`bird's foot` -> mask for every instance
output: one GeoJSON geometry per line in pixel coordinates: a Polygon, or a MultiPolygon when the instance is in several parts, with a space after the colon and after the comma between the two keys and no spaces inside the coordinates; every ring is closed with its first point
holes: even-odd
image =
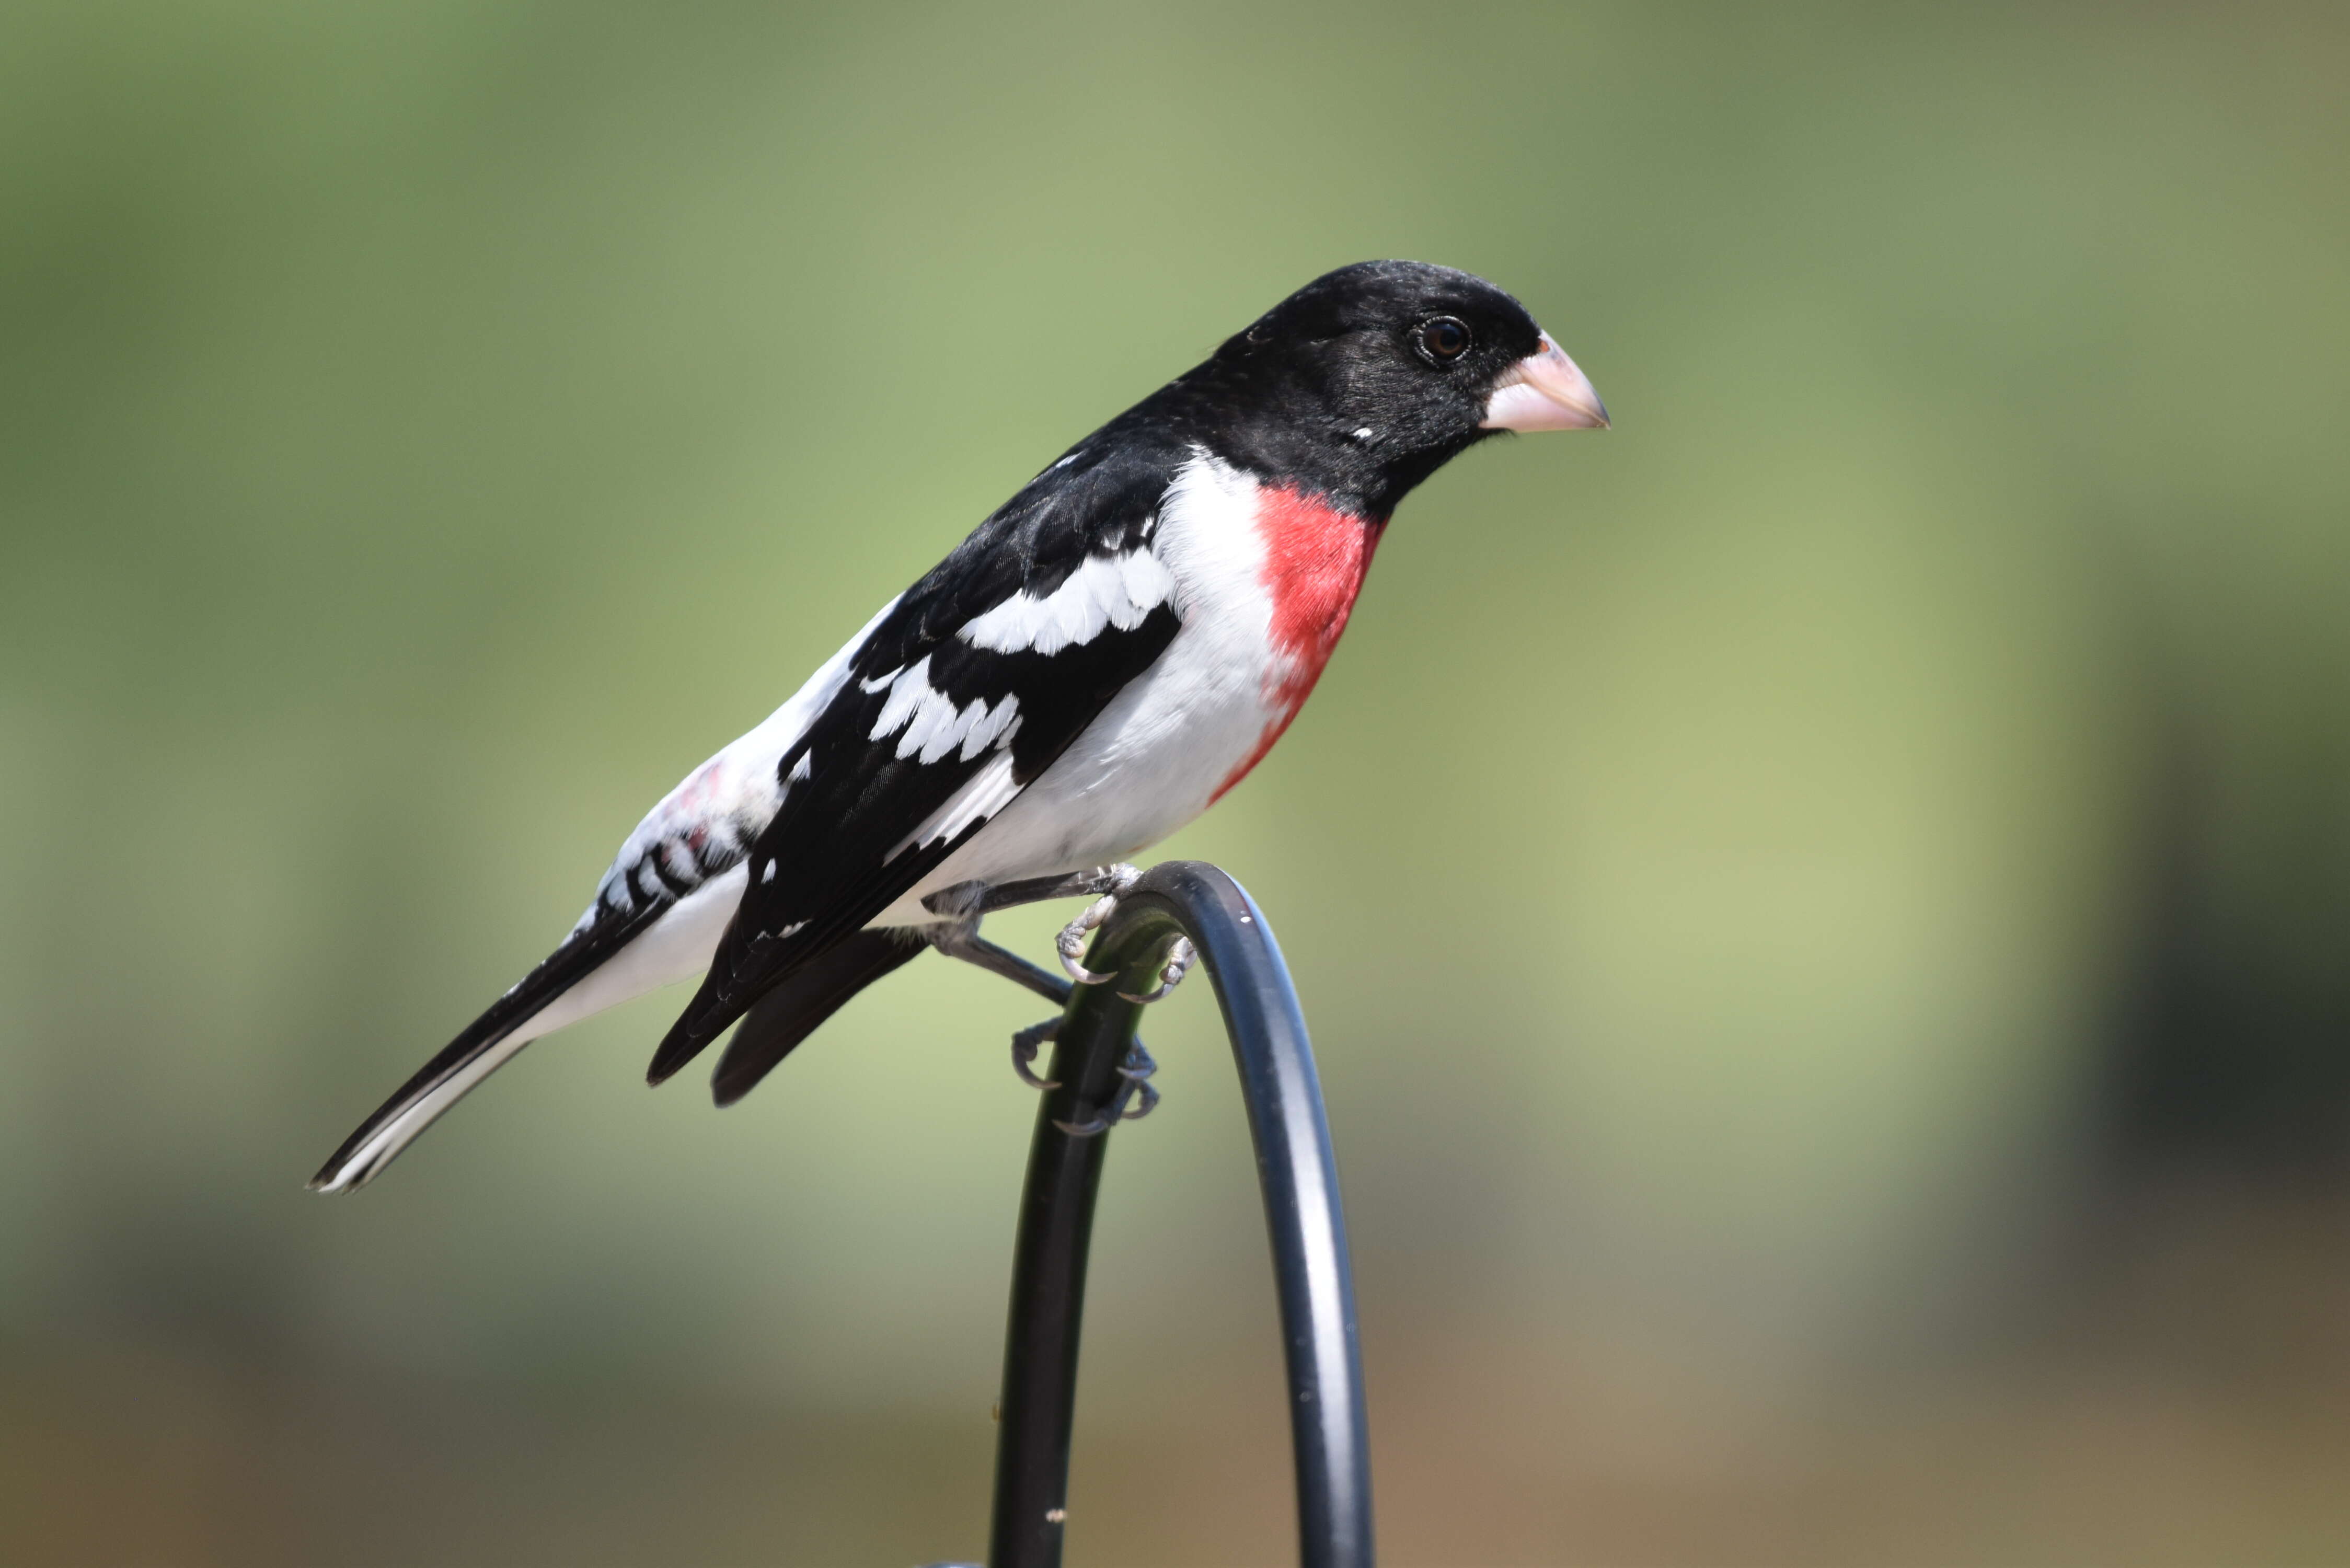
{"type": "Polygon", "coordinates": [[[1178,937],[1170,944],[1159,972],[1159,983],[1150,991],[1139,994],[1122,992],[1118,993],[1124,1000],[1139,1004],[1149,1004],[1161,1001],[1180,982],[1197,960],[1197,951],[1189,938],[1178,937]]]}
{"type": "Polygon", "coordinates": [[[1106,885],[1088,889],[1101,893],[1099,897],[1059,932],[1054,941],[1063,970],[1078,984],[1096,985],[1107,983],[1117,978],[1111,973],[1095,973],[1083,964],[1081,957],[1087,937],[1112,916],[1121,897],[1139,880],[1140,872],[1129,864],[1105,867],[1096,874],[1106,885]]]}
{"type": "Polygon", "coordinates": [[[971,880],[937,890],[921,900],[928,910],[948,922],[930,932],[930,940],[944,952],[979,964],[1037,990],[1033,972],[1021,973],[1010,966],[1021,962],[1001,949],[977,940],[977,924],[983,915],[1004,908],[1063,898],[1096,895],[1095,902],[1060,931],[1055,944],[1064,970],[1079,983],[1100,984],[1114,978],[1087,971],[1079,960],[1087,937],[1110,917],[1118,901],[1140,878],[1141,871],[1131,864],[1118,863],[1069,875],[996,884],[971,880]]]}
{"type": "Polygon", "coordinates": [[[1089,1120],[1079,1124],[1056,1120],[1055,1125],[1071,1137],[1090,1137],[1104,1134],[1119,1122],[1141,1119],[1156,1108],[1162,1096],[1148,1080],[1157,1072],[1157,1064],[1139,1039],[1134,1041],[1118,1072],[1122,1081],[1109,1105],[1089,1120]]]}
{"type": "Polygon", "coordinates": [[[1063,1018],[1056,1016],[1016,1032],[1012,1035],[1012,1056],[1014,1074],[1028,1086],[1041,1093],[1059,1087],[1059,1081],[1040,1077],[1032,1069],[1042,1044],[1056,1039],[1063,1018]]]}
{"type": "MultiPolygon", "coordinates": [[[[1087,971],[1079,961],[1087,937],[1112,915],[1118,900],[1141,879],[1139,868],[1119,863],[1069,876],[994,885],[975,881],[961,883],[931,894],[922,901],[942,922],[927,929],[926,938],[943,953],[988,970],[1056,1002],[1066,1002],[1069,988],[1056,977],[977,934],[981,918],[993,910],[1055,898],[1096,895],[1096,900],[1055,938],[1055,950],[1066,971],[1081,984],[1101,984],[1117,977],[1087,971]]],[[[1074,1137],[1097,1136],[1118,1121],[1139,1119],[1156,1107],[1161,1095],[1149,1081],[1158,1066],[1138,1038],[1118,1069],[1122,1083],[1110,1105],[1088,1122],[1060,1125],[1074,1137]]],[[[1042,1046],[1056,1038],[1062,1018],[1056,1017],[1016,1032],[1012,1038],[1013,1069],[1027,1086],[1042,1091],[1059,1087],[1058,1081],[1042,1077],[1033,1068],[1042,1046]]],[[[1128,1002],[1147,1004],[1164,999],[1197,961],[1197,951],[1187,938],[1173,940],[1159,969],[1158,986],[1144,993],[1118,992],[1128,1002]]]]}
{"type": "MultiPolygon", "coordinates": [[[[1121,1082],[1109,1105],[1087,1122],[1076,1123],[1056,1120],[1055,1125],[1070,1137],[1087,1137],[1100,1135],[1119,1122],[1141,1119],[1158,1106],[1161,1094],[1149,1081],[1159,1068],[1156,1062],[1138,1037],[1132,1044],[1118,1071],[1121,1082]]],[[[1061,1086],[1058,1081],[1037,1076],[1032,1068],[1041,1045],[1056,1038],[1063,1019],[1055,1017],[1016,1032],[1012,1038],[1013,1069],[1024,1084],[1043,1093],[1061,1086]]]]}

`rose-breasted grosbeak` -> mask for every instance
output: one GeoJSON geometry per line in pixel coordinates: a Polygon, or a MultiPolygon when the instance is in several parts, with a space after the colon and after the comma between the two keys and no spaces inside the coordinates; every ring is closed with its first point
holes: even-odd
{"type": "MultiPolygon", "coordinates": [[[[1003,971],[1010,956],[976,939],[977,913],[1020,897],[1119,892],[1130,873],[1118,863],[1195,818],[1264,756],[1305,701],[1342,632],[1386,523],[1402,496],[1457,453],[1496,431],[1604,427],[1607,415],[1588,380],[1513,298],[1479,277],[1430,265],[1388,261],[1349,265],[1308,284],[1184,374],[1066,451],[861,629],[772,716],[692,772],[631,833],[573,931],[359,1127],[311,1181],[325,1191],[363,1186],[427,1126],[531,1040],[659,986],[701,973],[702,983],[653,1058],[657,1083],[743,1018],[717,1072],[719,1102],[736,1099],[853,994],[931,945],[1003,971]]],[[[1096,906],[1064,935],[1064,961],[1071,961],[1096,906]]]]}

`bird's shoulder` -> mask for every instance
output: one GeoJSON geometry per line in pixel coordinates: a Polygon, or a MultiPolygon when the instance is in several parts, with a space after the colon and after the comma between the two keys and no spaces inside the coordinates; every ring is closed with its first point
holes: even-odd
{"type": "Polygon", "coordinates": [[[1020,595],[1037,600],[1055,592],[1092,557],[1148,553],[1153,542],[1160,505],[1188,455],[1178,443],[1130,435],[1113,440],[1098,434],[1065,453],[1024,484],[910,589],[875,638],[875,655],[936,645],[953,637],[966,622],[1020,595]]]}
{"type": "Polygon", "coordinates": [[[806,739],[818,769],[877,768],[886,760],[970,765],[1001,742],[1024,784],[1122,685],[1142,672],[1171,639],[1177,624],[1175,579],[1155,551],[1160,509],[1188,454],[1170,441],[1096,436],[1072,449],[1026,483],[908,591],[855,656],[852,675],[806,739]]]}

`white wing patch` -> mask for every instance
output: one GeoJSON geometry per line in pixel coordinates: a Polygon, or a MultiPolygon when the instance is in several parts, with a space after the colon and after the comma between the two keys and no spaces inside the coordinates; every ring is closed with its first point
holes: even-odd
{"type": "Polygon", "coordinates": [[[960,707],[929,683],[930,656],[926,656],[893,678],[890,693],[867,738],[877,742],[903,728],[894,753],[900,760],[915,757],[927,765],[959,749],[961,759],[969,762],[991,743],[1008,743],[1018,726],[1017,697],[1008,692],[992,705],[979,697],[960,707]]]}
{"type": "Polygon", "coordinates": [[[1118,555],[1090,555],[1059,587],[1039,599],[1024,590],[963,625],[956,635],[966,644],[1003,654],[1028,651],[1049,655],[1088,642],[1109,625],[1127,631],[1139,626],[1153,609],[1173,597],[1174,576],[1148,547],[1139,547],[1118,555]]]}
{"type": "Polygon", "coordinates": [[[1002,750],[905,838],[890,849],[884,861],[893,859],[907,850],[952,839],[974,825],[990,819],[1018,795],[1022,787],[1014,778],[1014,757],[1008,748],[1002,750]]]}

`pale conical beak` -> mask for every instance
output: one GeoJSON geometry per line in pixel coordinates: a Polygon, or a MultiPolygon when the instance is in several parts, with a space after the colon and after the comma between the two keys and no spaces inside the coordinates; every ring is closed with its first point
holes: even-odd
{"type": "Polygon", "coordinates": [[[1609,427],[1609,420],[1605,406],[1587,378],[1549,336],[1543,333],[1540,350],[1516,362],[1503,374],[1487,403],[1481,428],[1522,431],[1609,427]]]}

